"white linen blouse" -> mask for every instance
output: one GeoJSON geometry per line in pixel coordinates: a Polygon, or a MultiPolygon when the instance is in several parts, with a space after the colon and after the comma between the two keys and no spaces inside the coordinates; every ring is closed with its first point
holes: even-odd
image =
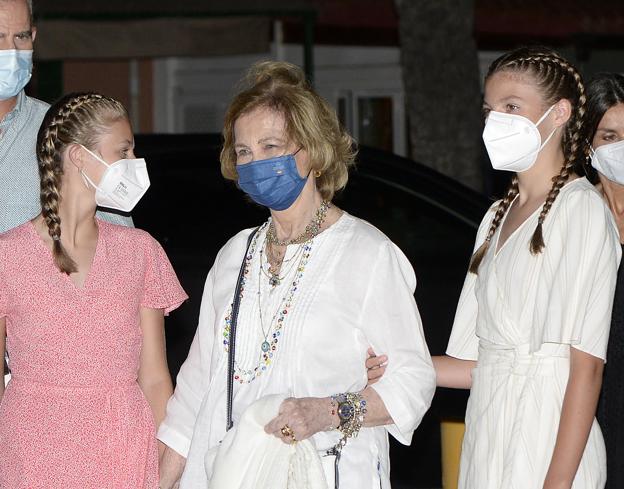
{"type": "MultiPolygon", "coordinates": [[[[364,362],[370,345],[377,353],[390,355],[385,376],[374,387],[394,421],[392,425],[361,429],[359,437],[349,440],[343,451],[340,466],[340,488],[390,488],[388,431],[402,444],[410,444],[412,435],[430,405],[435,388],[435,375],[414,297],[416,278],[408,259],[384,234],[367,222],[344,213],[337,222],[312,240],[309,256],[282,327],[280,338],[270,364],[262,374],[249,383],[235,383],[233,418],[236,424],[245,408],[265,395],[280,394],[296,397],[325,397],[336,393],[362,390],[368,381],[364,362]]],[[[226,418],[227,354],[224,342],[225,319],[230,311],[234,290],[250,230],[244,230],[232,238],[219,252],[205,283],[198,327],[187,358],[180,370],[175,391],[167,406],[167,414],[158,432],[158,439],[188,459],[181,483],[181,489],[206,487],[210,477],[210,468],[205,466],[205,456],[224,438],[226,418]]],[[[298,266],[289,267],[291,262],[298,262],[301,250],[295,245],[289,245],[282,270],[287,276],[274,290],[259,267],[267,263],[262,250],[266,234],[266,225],[259,231],[254,253],[251,257],[239,313],[236,346],[236,364],[247,371],[257,365],[265,335],[276,331],[273,316],[290,289],[298,266]],[[260,309],[264,319],[260,325],[260,309]]],[[[317,433],[311,439],[318,450],[327,450],[339,440],[340,432],[333,431],[317,433]]],[[[326,470],[328,480],[334,479],[326,470]]]]}

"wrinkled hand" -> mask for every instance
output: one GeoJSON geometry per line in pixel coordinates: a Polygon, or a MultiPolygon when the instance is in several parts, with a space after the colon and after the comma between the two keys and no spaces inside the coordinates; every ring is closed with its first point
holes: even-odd
{"type": "Polygon", "coordinates": [[[387,355],[383,355],[377,356],[372,348],[369,347],[367,352],[369,356],[365,363],[367,370],[368,385],[371,385],[377,382],[385,373],[388,359],[387,355]]]}
{"type": "Polygon", "coordinates": [[[279,410],[279,414],[265,426],[265,431],[279,438],[285,443],[290,444],[296,441],[302,441],[310,437],[319,432],[328,430],[338,425],[338,416],[330,414],[332,410],[330,398],[289,398],[284,400],[281,405],[279,410]],[[290,427],[294,436],[294,441],[292,436],[285,436],[281,431],[284,426],[290,427]]]}

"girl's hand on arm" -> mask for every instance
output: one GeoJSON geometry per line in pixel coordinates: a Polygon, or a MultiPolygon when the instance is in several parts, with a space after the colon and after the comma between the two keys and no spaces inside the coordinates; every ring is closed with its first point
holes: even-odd
{"type": "MultiPolygon", "coordinates": [[[[139,385],[151,407],[156,429],[160,424],[165,416],[167,402],[173,392],[171,377],[167,366],[163,311],[159,309],[141,308],[140,315],[140,323],[143,335],[138,378],[139,385]]],[[[159,454],[163,453],[165,446],[159,442],[159,454]]]]}
{"type": "Polygon", "coordinates": [[[603,360],[599,358],[571,347],[570,352],[570,373],[563,402],[561,417],[555,447],[543,488],[548,489],[570,489],[576,475],[593,423],[601,387],[604,364],[603,360]]]}
{"type": "Polygon", "coordinates": [[[377,356],[373,349],[370,346],[367,351],[368,357],[365,363],[367,371],[367,375],[368,381],[367,386],[371,385],[375,383],[385,374],[388,361],[387,355],[381,355],[377,356]]]}
{"type": "MultiPolygon", "coordinates": [[[[462,360],[445,355],[441,356],[433,356],[432,358],[436,373],[437,386],[441,387],[460,388],[467,389],[471,388],[472,382],[472,371],[476,365],[476,361],[462,360]]],[[[388,361],[387,355],[376,355],[372,348],[368,348],[368,357],[365,363],[368,381],[367,386],[371,386],[380,380],[386,372],[388,361]]]]}
{"type": "Polygon", "coordinates": [[[436,383],[438,387],[458,388],[465,389],[470,389],[472,385],[472,371],[476,366],[477,362],[468,360],[463,360],[446,355],[440,356],[433,356],[432,359],[436,374],[436,383]]]}

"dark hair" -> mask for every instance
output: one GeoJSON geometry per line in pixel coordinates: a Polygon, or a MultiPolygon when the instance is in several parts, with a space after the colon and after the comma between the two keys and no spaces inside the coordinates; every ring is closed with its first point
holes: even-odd
{"type": "Polygon", "coordinates": [[[41,187],[40,196],[43,218],[48,228],[48,232],[53,241],[53,254],[55,263],[60,271],[69,275],[77,271],[77,266],[61,244],[61,232],[59,211],[61,180],[63,173],[63,152],[69,144],[78,144],[93,150],[101,137],[115,121],[128,120],[128,115],[122,104],[114,99],[95,93],[72,93],[62,98],[48,109],[37,136],[37,154],[41,187]]]}
{"type": "MultiPolygon", "coordinates": [[[[585,137],[588,143],[591,144],[601,120],[607,111],[611,108],[621,103],[624,103],[624,75],[617,73],[600,73],[593,78],[587,85],[587,114],[585,126],[585,137]]],[[[589,165],[585,165],[584,169],[590,179],[595,180],[597,175],[594,169],[589,165]]]]}
{"type": "MultiPolygon", "coordinates": [[[[552,105],[563,99],[569,100],[572,106],[573,112],[565,127],[561,143],[564,156],[564,163],[558,176],[553,179],[553,184],[540,213],[538,223],[530,243],[531,254],[541,253],[544,246],[542,227],[545,219],[561,189],[573,171],[576,162],[584,159],[587,152],[587,146],[583,140],[582,133],[586,109],[586,101],[585,90],[581,75],[575,67],[554,50],[546,47],[523,47],[510,52],[500,57],[492,63],[486,76],[486,80],[494,74],[500,72],[526,73],[532,77],[548,105],[552,105]]],[[[514,198],[518,193],[518,181],[515,175],[505,196],[497,206],[495,215],[484,243],[475,251],[470,264],[470,271],[476,273],[494,235],[514,198]]]]}

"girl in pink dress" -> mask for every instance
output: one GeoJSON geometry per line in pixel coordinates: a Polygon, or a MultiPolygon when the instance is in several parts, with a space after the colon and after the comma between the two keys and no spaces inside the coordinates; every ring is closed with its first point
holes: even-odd
{"type": "Polygon", "coordinates": [[[97,204],[129,211],[150,185],[144,162],[133,155],[133,137],[126,110],[118,101],[95,94],[71,94],[50,108],[40,130],[37,145],[41,184],[42,213],[36,218],[0,236],[0,353],[8,352],[13,376],[6,388],[0,382],[0,489],[115,489],[156,488],[158,484],[158,450],[154,428],[161,422],[172,387],[165,356],[164,317],[187,298],[161,246],[145,231],[110,224],[95,218],[97,204]]]}

